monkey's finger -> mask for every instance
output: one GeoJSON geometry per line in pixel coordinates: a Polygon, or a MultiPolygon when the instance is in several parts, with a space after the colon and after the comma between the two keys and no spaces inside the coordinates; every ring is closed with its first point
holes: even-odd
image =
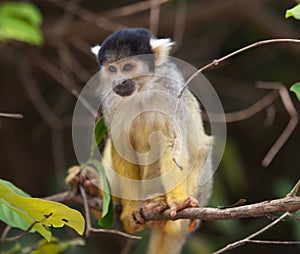
{"type": "Polygon", "coordinates": [[[194,232],[196,229],[198,224],[198,220],[192,219],[191,218],[189,224],[188,228],[190,232],[194,232]]]}
{"type": "Polygon", "coordinates": [[[166,200],[152,200],[150,203],[143,205],[142,209],[144,212],[149,211],[151,210],[152,212],[157,213],[158,213],[162,211],[167,209],[168,207],[165,201],[166,200]]]}
{"type": "Polygon", "coordinates": [[[134,211],[132,214],[134,219],[136,222],[137,223],[143,225],[145,224],[145,220],[142,216],[140,212],[141,211],[134,211]]]}
{"type": "Polygon", "coordinates": [[[198,202],[195,198],[191,197],[190,197],[179,203],[175,202],[172,202],[170,206],[171,211],[170,213],[172,217],[175,217],[177,213],[177,211],[181,210],[188,207],[199,207],[199,203],[198,202]]]}

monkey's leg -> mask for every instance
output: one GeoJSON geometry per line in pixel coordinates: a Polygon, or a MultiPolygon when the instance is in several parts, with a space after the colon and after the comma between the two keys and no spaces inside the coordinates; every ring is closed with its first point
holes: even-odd
{"type": "Polygon", "coordinates": [[[169,188],[173,188],[166,194],[166,199],[167,203],[171,210],[171,215],[175,216],[177,211],[190,206],[194,207],[199,205],[195,198],[191,197],[192,193],[188,193],[188,185],[190,184],[188,180],[188,176],[190,168],[188,154],[189,153],[182,148],[180,161],[177,162],[182,166],[182,169],[178,168],[176,164],[174,163],[173,158],[173,141],[171,146],[170,144],[163,157],[160,161],[162,175],[167,171],[172,170],[172,173],[170,177],[163,178],[163,184],[169,188]]]}
{"type": "MultiPolygon", "coordinates": [[[[137,200],[132,200],[125,198],[131,196],[132,192],[135,193],[139,193],[140,189],[138,183],[134,186],[122,181],[119,186],[122,194],[122,212],[120,218],[123,224],[124,228],[127,232],[132,233],[139,231],[145,228],[145,222],[141,215],[141,201],[137,200]]],[[[129,179],[135,180],[139,180],[140,176],[139,171],[139,167],[135,164],[130,163],[122,158],[113,148],[112,151],[112,157],[113,167],[116,172],[120,175],[129,179]]]]}
{"type": "MultiPolygon", "coordinates": [[[[163,184],[169,191],[165,194],[166,200],[168,206],[171,210],[171,215],[174,216],[176,215],[177,211],[183,209],[187,207],[195,207],[199,206],[198,202],[192,195],[194,194],[187,192],[189,183],[187,180],[188,176],[187,176],[189,168],[189,161],[188,154],[183,146],[181,153],[180,161],[178,161],[183,169],[179,169],[173,160],[173,147],[174,141],[171,137],[164,153],[159,162],[160,166],[161,173],[163,176],[166,172],[169,175],[166,177],[162,177],[163,184]]],[[[165,228],[166,231],[171,233],[181,231],[183,226],[183,225],[187,225],[181,221],[175,222],[169,221],[165,228]]]]}

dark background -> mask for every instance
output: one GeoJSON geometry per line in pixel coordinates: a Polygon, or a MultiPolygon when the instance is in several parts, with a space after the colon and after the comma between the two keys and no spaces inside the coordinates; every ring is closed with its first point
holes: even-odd
{"type": "MultiPolygon", "coordinates": [[[[0,112],[16,112],[24,114],[24,120],[0,118],[0,146],[1,156],[0,177],[10,181],[31,195],[41,197],[65,190],[64,181],[67,168],[77,163],[72,144],[71,124],[76,98],[70,93],[71,89],[81,90],[89,79],[97,72],[97,63],[88,47],[101,42],[114,31],[123,27],[150,27],[158,37],[170,37],[178,42],[173,55],[199,68],[210,62],[244,46],[260,40],[272,38],[300,38],[300,21],[284,18],[285,11],[296,4],[291,0],[249,0],[171,1],[161,5],[159,19],[151,19],[149,9],[140,12],[135,11],[137,1],[63,1],[53,0],[51,1],[32,1],[42,12],[44,19],[42,28],[45,39],[44,45],[39,47],[13,41],[0,44],[0,112]],[[126,13],[120,7],[129,6],[132,13],[126,13]]],[[[226,149],[222,162],[216,173],[215,190],[211,206],[232,204],[240,198],[246,198],[248,203],[282,197],[290,190],[299,177],[299,158],[300,136],[299,125],[268,167],[261,167],[262,159],[287,125],[290,118],[279,98],[269,108],[245,120],[228,124],[228,133],[226,149]],[[271,126],[266,127],[265,121],[270,110],[276,114],[271,126]]],[[[300,45],[285,43],[262,46],[240,54],[204,73],[218,93],[227,113],[243,109],[253,104],[269,92],[255,87],[256,82],[260,81],[281,83],[288,88],[294,83],[300,80],[300,45]]],[[[261,218],[229,221],[204,222],[199,231],[191,236],[185,248],[185,254],[200,253],[209,253],[229,243],[242,238],[270,223],[270,218],[261,218]]],[[[103,253],[120,253],[124,239],[109,234],[98,234],[86,239],[86,247],[78,247],[68,252],[103,253]]],[[[300,240],[300,225],[287,219],[257,239],[288,240],[300,240]]],[[[284,246],[248,244],[229,253],[296,253],[300,250],[297,246],[284,246]]],[[[141,253],[145,245],[145,239],[132,249],[132,253],[141,253]]],[[[54,232],[63,239],[68,239],[63,228],[54,232]]],[[[299,111],[299,105],[294,94],[290,94],[295,105],[299,111]]],[[[28,235],[23,241],[27,245],[31,240],[28,235]]]]}

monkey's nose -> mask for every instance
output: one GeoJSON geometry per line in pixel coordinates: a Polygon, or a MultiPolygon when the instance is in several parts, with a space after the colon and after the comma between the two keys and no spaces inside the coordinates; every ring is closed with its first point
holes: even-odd
{"type": "Polygon", "coordinates": [[[123,97],[123,96],[127,96],[131,95],[134,91],[136,87],[136,86],[135,82],[131,79],[127,79],[125,80],[114,87],[113,90],[114,92],[123,97]]]}

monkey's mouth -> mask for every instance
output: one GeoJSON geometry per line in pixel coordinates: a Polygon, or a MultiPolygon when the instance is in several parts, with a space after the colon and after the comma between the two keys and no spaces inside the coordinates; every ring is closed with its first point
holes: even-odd
{"type": "Polygon", "coordinates": [[[136,83],[131,79],[127,79],[119,83],[115,86],[114,85],[113,91],[117,94],[123,97],[125,96],[129,96],[135,91],[136,87],[136,83]]]}

